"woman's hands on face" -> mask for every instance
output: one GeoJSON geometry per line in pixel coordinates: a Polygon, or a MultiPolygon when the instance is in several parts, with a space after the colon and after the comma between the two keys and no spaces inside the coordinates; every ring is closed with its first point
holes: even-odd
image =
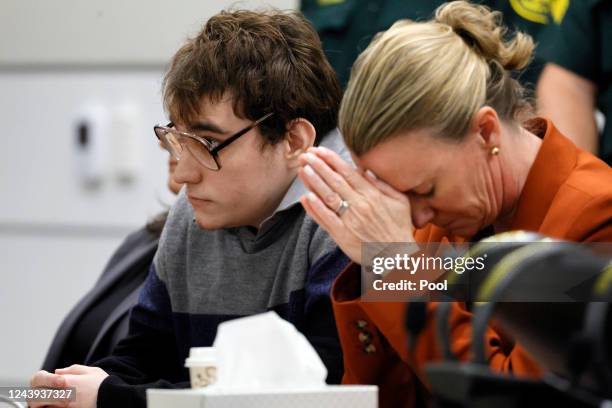
{"type": "Polygon", "coordinates": [[[406,196],[375,177],[371,172],[360,172],[334,152],[323,147],[311,148],[300,157],[301,167],[298,172],[299,177],[311,192],[300,200],[306,211],[334,240],[347,256],[357,263],[362,263],[362,243],[373,242],[414,242],[414,227],[412,223],[410,202],[406,196]],[[340,210],[342,199],[348,203],[348,208],[339,214],[335,211],[340,210]]]}

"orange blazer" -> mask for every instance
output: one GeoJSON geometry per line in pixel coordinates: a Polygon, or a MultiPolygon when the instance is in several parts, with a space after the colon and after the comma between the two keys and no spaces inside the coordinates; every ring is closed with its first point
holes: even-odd
{"type": "MultiPolygon", "coordinates": [[[[412,407],[416,403],[417,381],[428,384],[423,372],[424,365],[442,358],[437,343],[433,319],[438,304],[429,301],[427,324],[417,340],[414,358],[409,358],[407,347],[407,333],[404,327],[404,316],[408,305],[404,302],[360,302],[360,265],[350,264],[337,278],[332,289],[333,307],[343,351],[345,370],[343,384],[374,384],[379,386],[379,407],[412,407]]],[[[511,229],[534,231],[555,238],[583,242],[612,242],[612,169],[596,157],[578,148],[555,128],[549,120],[535,119],[527,123],[529,129],[541,137],[543,141],[523,188],[511,229]]],[[[528,376],[539,376],[540,370],[524,349],[491,327],[487,335],[489,362],[492,369],[528,376]]],[[[463,360],[469,359],[471,333],[471,314],[462,303],[454,303],[450,321],[452,351],[463,360]]],[[[444,230],[430,225],[414,233],[417,242],[455,242],[465,240],[450,235],[444,230]]]]}

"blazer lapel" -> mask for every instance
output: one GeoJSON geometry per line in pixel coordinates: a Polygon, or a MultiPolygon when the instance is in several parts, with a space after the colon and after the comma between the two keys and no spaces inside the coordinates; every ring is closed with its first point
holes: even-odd
{"type": "Polygon", "coordinates": [[[144,256],[157,248],[158,239],[154,238],[150,233],[143,228],[135,233],[135,239],[127,239],[117,251],[124,251],[127,255],[107,265],[102,275],[95,285],[77,304],[69,313],[60,326],[56,334],[43,363],[43,369],[50,369],[55,367],[67,340],[75,325],[90,306],[99,300],[100,296],[130,269],[132,265],[144,256]]]}
{"type": "MultiPolygon", "coordinates": [[[[139,293],[142,286],[141,284],[115,307],[100,329],[88,353],[86,360],[87,362],[89,360],[102,340],[117,321],[127,313],[128,313],[133,305],[137,302],[139,293]]],[[[158,240],[155,240],[145,245],[130,253],[126,260],[120,274],[114,280],[130,271],[130,268],[136,263],[147,257],[152,259],[157,248],[158,240]]]]}
{"type": "Polygon", "coordinates": [[[95,362],[92,361],[101,342],[118,321],[126,316],[130,312],[132,307],[137,303],[142,284],[141,284],[128,295],[113,311],[106,320],[99,331],[91,347],[85,360],[86,364],[95,362]]]}

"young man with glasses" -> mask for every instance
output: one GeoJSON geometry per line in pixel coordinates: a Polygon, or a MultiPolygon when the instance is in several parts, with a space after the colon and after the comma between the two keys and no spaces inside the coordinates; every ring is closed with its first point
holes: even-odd
{"type": "Polygon", "coordinates": [[[328,295],[334,277],[348,261],[336,248],[332,240],[306,215],[298,200],[307,191],[296,178],[300,154],[316,143],[348,156],[335,127],[341,92],[335,74],[325,58],[316,32],[299,13],[272,11],[264,13],[237,11],[223,12],[211,18],[200,33],[176,52],[163,84],[164,102],[172,123],[155,127],[155,135],[178,161],[174,174],[175,181],[186,184],[171,211],[138,304],[132,311],[129,336],[118,345],[112,356],[96,363],[96,367],[74,366],[51,373],[37,372],[32,379],[32,386],[76,387],[78,407],[144,406],[146,387],[188,387],[188,373],[183,364],[191,346],[211,346],[219,323],[233,318],[274,310],[305,334],[329,368],[328,382],[339,382],[342,374],[342,358],[328,295]]]}

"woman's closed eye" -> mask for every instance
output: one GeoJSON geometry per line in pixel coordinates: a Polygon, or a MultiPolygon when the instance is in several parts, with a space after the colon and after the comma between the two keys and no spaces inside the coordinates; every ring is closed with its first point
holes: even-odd
{"type": "Polygon", "coordinates": [[[414,188],[403,193],[408,196],[412,195],[413,196],[417,196],[425,198],[430,198],[434,196],[435,192],[435,186],[433,185],[427,188],[414,188]]]}
{"type": "Polygon", "coordinates": [[[429,198],[433,197],[435,193],[435,186],[432,185],[429,190],[424,193],[420,194],[421,195],[424,197],[429,198]]]}

